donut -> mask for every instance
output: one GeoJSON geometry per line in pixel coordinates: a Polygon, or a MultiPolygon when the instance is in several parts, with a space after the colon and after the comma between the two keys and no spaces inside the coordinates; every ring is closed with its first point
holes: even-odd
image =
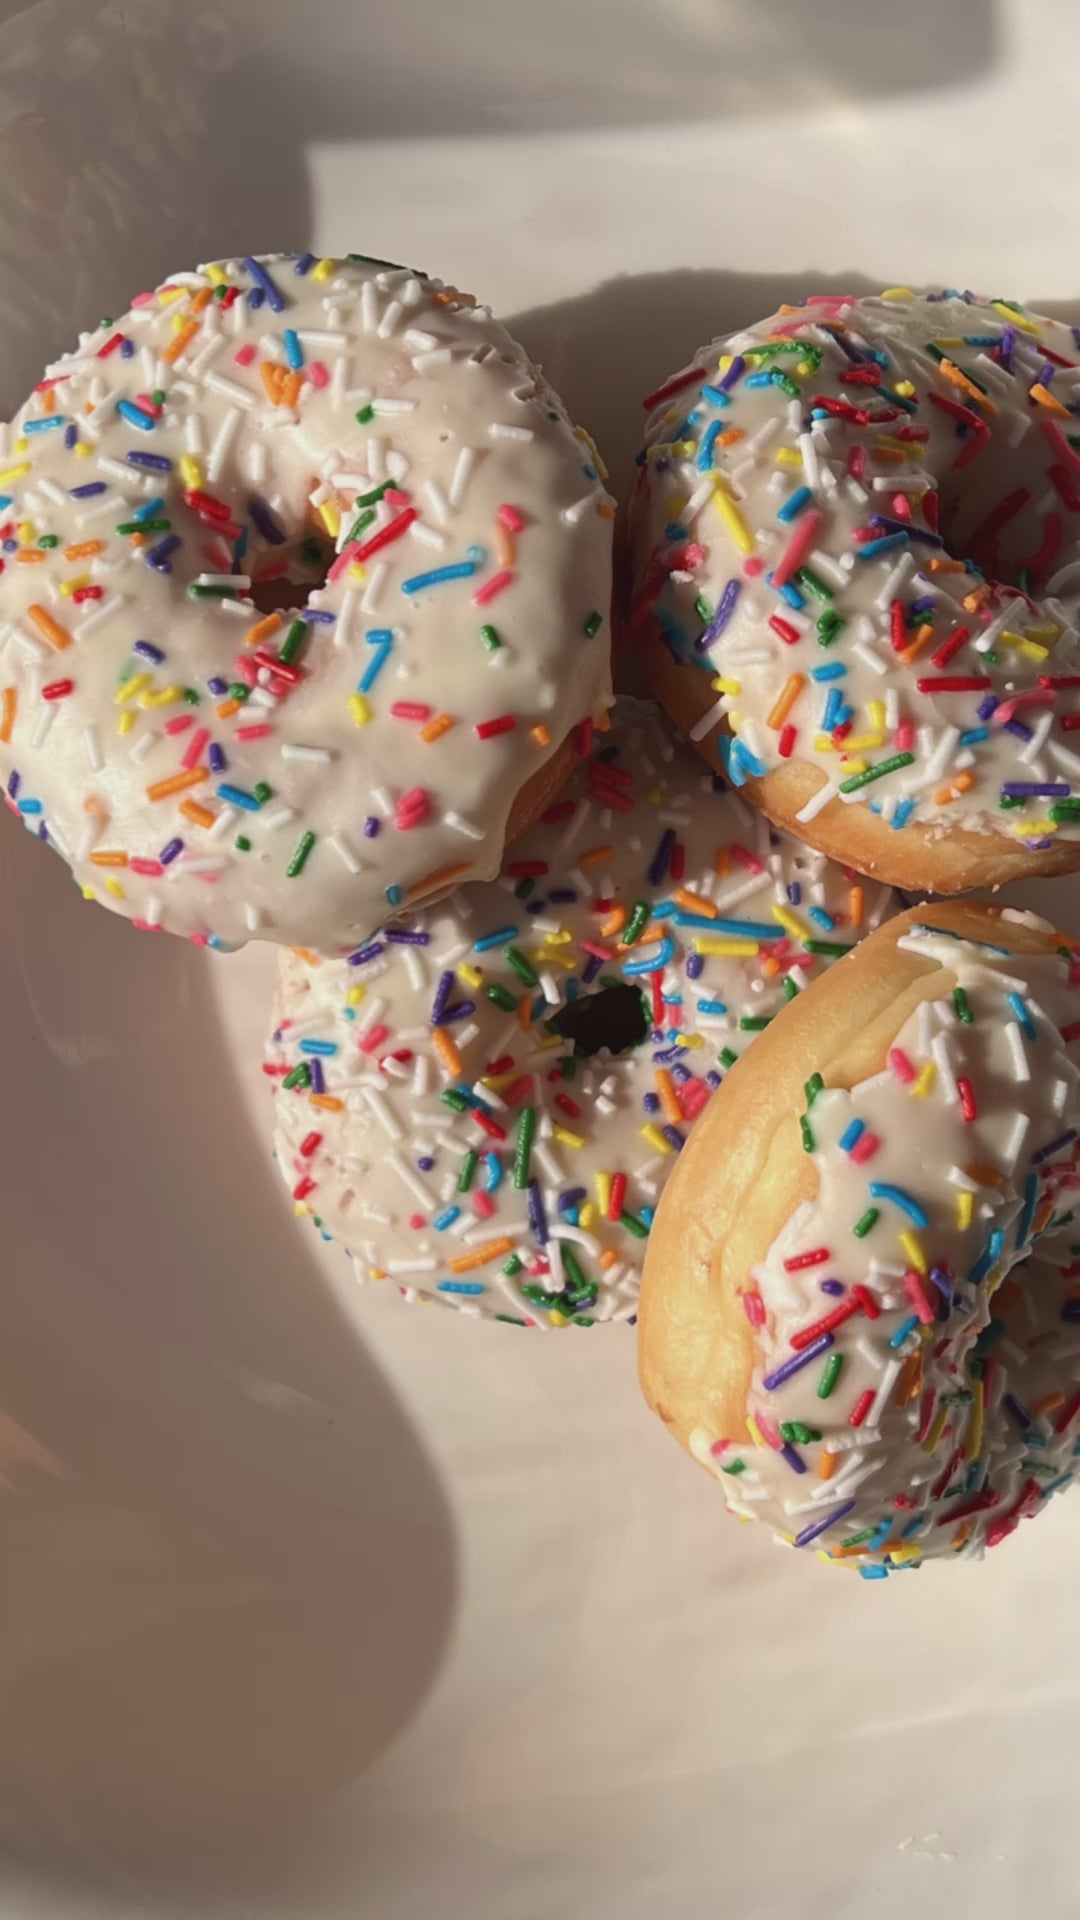
{"type": "Polygon", "coordinates": [[[1080,1169],[1080,965],[1074,945],[1033,915],[971,902],[917,906],[886,923],[779,1016],[748,1058],[725,1081],[676,1166],[651,1236],[642,1285],[639,1354],[644,1395],[674,1435],[720,1481],[732,1512],[765,1522],[784,1544],[855,1565],[869,1579],[940,1557],[974,1558],[1004,1539],[1075,1477],[1080,1449],[1080,1169]]]}
{"type": "Polygon", "coordinates": [[[905,888],[946,893],[1080,867],[1080,651],[1076,635],[1080,566],[1080,333],[1005,301],[977,302],[970,294],[917,295],[901,288],[875,298],[813,298],[699,352],[693,365],[646,399],[649,426],[625,533],[633,579],[629,628],[656,693],[704,754],[776,823],[844,862],[905,888]]]}
{"type": "Polygon", "coordinates": [[[658,709],[625,698],[568,790],[512,850],[498,882],[468,886],[423,913],[393,923],[342,961],[283,949],[265,1068],[275,1089],[275,1155],[299,1210],[352,1252],[359,1278],[390,1278],[409,1294],[436,1298],[467,1313],[557,1327],[632,1318],[652,1215],[669,1173],[711,1091],[776,1012],[895,905],[887,890],[853,880],[820,855],[778,836],[677,741],[658,709]]]}
{"type": "Polygon", "coordinates": [[[496,874],[506,841],[535,818],[562,784],[610,699],[610,547],[613,511],[596,452],[508,332],[469,296],[403,267],[302,254],[231,260],[176,274],[51,367],[0,442],[0,764],[11,808],[66,859],[84,893],[139,925],[230,948],[255,937],[341,952],[399,909],[434,898],[465,877],[496,874]]]}

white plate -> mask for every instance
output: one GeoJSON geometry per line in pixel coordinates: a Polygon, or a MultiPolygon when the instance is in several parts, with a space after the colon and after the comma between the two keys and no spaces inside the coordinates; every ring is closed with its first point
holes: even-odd
{"type": "MultiPolygon", "coordinates": [[[[267,1154],[268,1103],[257,1066],[272,959],[259,950],[226,961],[132,931],[80,903],[62,867],[0,820],[0,1113],[0,1914],[26,1920],[271,1915],[297,1920],[650,1920],[698,1913],[741,1920],[1074,1917],[1073,1801],[1080,1512],[1071,1497],[978,1568],[932,1569],[874,1587],[773,1550],[758,1530],[739,1528],[638,1402],[631,1335],[619,1329],[551,1338],[468,1324],[353,1286],[346,1261],[294,1219],[267,1154]]],[[[1080,25],[1071,0],[911,0],[900,10],[852,0],[493,0],[204,4],[197,0],[0,0],[0,403],[11,403],[76,327],[178,264],[230,250],[303,245],[389,254],[471,285],[511,315],[619,469],[635,442],[638,397],[712,331],[758,315],[819,277],[954,279],[1041,302],[1075,297],[1080,25]]],[[[1031,893],[1079,931],[1075,883],[1031,893]]]]}

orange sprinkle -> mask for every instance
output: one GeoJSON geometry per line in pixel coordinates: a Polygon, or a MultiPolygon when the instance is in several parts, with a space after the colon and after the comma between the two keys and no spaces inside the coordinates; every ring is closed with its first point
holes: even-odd
{"type": "Polygon", "coordinates": [[[270,638],[283,623],[280,613],[272,612],[249,629],[245,637],[247,646],[254,646],[270,638]]]}
{"type": "Polygon", "coordinates": [[[922,652],[934,635],[933,624],[925,623],[917,629],[912,641],[899,656],[903,663],[907,664],[922,652]]]}
{"type": "Polygon", "coordinates": [[[968,1176],[982,1185],[998,1188],[1002,1186],[1004,1178],[1003,1174],[995,1168],[983,1163],[969,1163],[964,1170],[968,1176]]]}
{"type": "Polygon", "coordinates": [[[516,558],[516,544],[512,532],[499,521],[496,521],[493,536],[497,560],[500,567],[509,568],[514,566],[516,558]]]}
{"type": "Polygon", "coordinates": [[[229,698],[220,703],[215,711],[218,717],[223,720],[231,717],[240,710],[242,703],[234,698],[229,698]]]}
{"type": "Polygon", "coordinates": [[[28,548],[22,548],[15,556],[17,562],[22,564],[35,563],[44,563],[47,554],[43,550],[28,548]]]}
{"type": "Polygon", "coordinates": [[[805,685],[805,675],[797,672],[789,676],[778,696],[767,718],[766,725],[773,730],[780,730],[805,685]]]}
{"type": "Polygon", "coordinates": [[[769,978],[775,978],[782,970],[782,963],[772,956],[765,956],[759,963],[763,974],[769,978]]]}
{"type": "Polygon", "coordinates": [[[674,1088],[670,1073],[663,1067],[655,1070],[655,1083],[662,1109],[667,1120],[674,1124],[682,1124],[683,1116],[674,1088]]]}
{"type": "Polygon", "coordinates": [[[43,408],[44,415],[51,415],[55,413],[57,401],[55,387],[48,388],[44,397],[43,408]]]}
{"type": "Polygon", "coordinates": [[[263,360],[260,364],[260,372],[267,395],[274,406],[281,404],[281,387],[284,376],[284,369],[275,363],[263,360]]]}
{"type": "Polygon", "coordinates": [[[618,1255],[614,1250],[609,1248],[599,1257],[598,1264],[605,1270],[616,1264],[618,1260],[618,1255]]]}
{"type": "Polygon", "coordinates": [[[601,924],[599,930],[601,938],[610,939],[622,931],[627,921],[628,916],[626,906],[621,903],[614,907],[612,911],[601,924]]]}
{"type": "Polygon", "coordinates": [[[196,825],[206,828],[212,826],[216,817],[212,812],[190,798],[180,803],[179,812],[196,825]]]}
{"type": "Polygon", "coordinates": [[[89,857],[91,863],[101,867],[114,868],[123,868],[128,866],[129,858],[127,852],[117,851],[92,851],[89,857]]]}
{"type": "Polygon", "coordinates": [[[3,691],[0,701],[0,743],[8,744],[11,739],[17,710],[18,698],[17,688],[8,685],[3,691]]]}
{"type": "Polygon", "coordinates": [[[855,884],[850,887],[848,899],[849,915],[853,927],[858,927],[862,925],[864,914],[864,891],[861,885],[855,884]]]}
{"type": "Polygon", "coordinates": [[[598,516],[613,521],[616,517],[614,508],[604,503],[597,505],[596,511],[598,516]]]}
{"type": "Polygon", "coordinates": [[[293,370],[284,374],[281,384],[281,404],[292,409],[296,406],[303,381],[303,373],[299,370],[293,370]]]}
{"type": "Polygon", "coordinates": [[[190,302],[190,309],[192,313],[201,313],[210,303],[215,295],[212,287],[205,287],[196,291],[190,302]]]}
{"type": "Polygon", "coordinates": [[[513,1239],[507,1235],[484,1243],[467,1253],[456,1257],[448,1262],[449,1270],[454,1273],[459,1273],[473,1270],[511,1253],[514,1249],[513,1239]]]}
{"type": "Polygon", "coordinates": [[[426,743],[434,742],[453,727],[455,723],[454,719],[444,712],[429,722],[421,729],[420,738],[426,743]]]}
{"type": "Polygon", "coordinates": [[[1040,1417],[1044,1414],[1053,1411],[1064,1403],[1065,1396],[1059,1392],[1052,1392],[1031,1403],[1031,1411],[1036,1417],[1040,1417]]]}
{"type": "Polygon", "coordinates": [[[969,395],[975,405],[979,406],[989,418],[995,416],[997,409],[986,394],[968,378],[966,374],[950,360],[944,358],[939,365],[939,372],[942,378],[956,386],[969,395]]]}
{"type": "Polygon", "coordinates": [[[902,450],[875,445],[869,449],[870,457],[877,462],[887,464],[904,464],[908,455],[902,450]]]}
{"type": "Polygon", "coordinates": [[[1048,411],[1053,414],[1067,419],[1071,417],[1068,408],[1062,404],[1052,392],[1041,384],[1035,384],[1028,389],[1028,397],[1044,407],[1048,411]]]}
{"type": "Polygon", "coordinates": [[[291,950],[308,965],[313,968],[322,966],[322,957],[304,947],[293,947],[291,950]]]}
{"type": "Polygon", "coordinates": [[[687,910],[714,919],[718,917],[718,909],[713,903],[689,889],[680,887],[675,894],[676,903],[687,910]]]}
{"type": "Polygon", "coordinates": [[[546,726],[539,724],[530,730],[530,736],[540,747],[548,747],[551,743],[550,733],[546,726]]]}
{"type": "Polygon", "coordinates": [[[199,322],[191,320],[182,327],[163,350],[161,356],[168,364],[174,364],[184,352],[199,330],[199,322]]]}
{"type": "Polygon", "coordinates": [[[449,865],[441,869],[435,870],[408,888],[407,892],[409,896],[425,892],[437,885],[441,885],[453,878],[470,871],[474,864],[469,860],[449,865]]]}
{"type": "Polygon", "coordinates": [[[98,540],[88,540],[69,545],[63,549],[63,558],[68,561],[74,561],[95,556],[103,550],[103,543],[98,540]]]}
{"type": "Polygon", "coordinates": [[[830,1480],[836,1473],[839,1455],[826,1449],[821,1454],[818,1464],[818,1476],[824,1480],[830,1480]]]}
{"type": "Polygon", "coordinates": [[[895,1390],[895,1400],[898,1405],[905,1405],[921,1393],[923,1381],[923,1350],[921,1347],[905,1359],[895,1390]]]}
{"type": "Polygon", "coordinates": [[[152,802],[159,801],[200,784],[210,777],[209,770],[206,766],[196,766],[153,784],[146,789],[148,799],[152,802]]]}
{"type": "Polygon", "coordinates": [[[933,573],[961,573],[967,571],[965,563],[943,558],[933,557],[923,563],[926,571],[933,573]]]}
{"type": "Polygon", "coordinates": [[[935,804],[943,805],[957,799],[973,785],[973,776],[969,771],[964,771],[957,776],[951,784],[938,790],[934,797],[935,804]]]}
{"type": "Polygon", "coordinates": [[[594,848],[582,854],[579,858],[579,865],[586,867],[601,864],[614,858],[615,848],[609,844],[594,848]]]}
{"type": "Polygon", "coordinates": [[[71,643],[72,636],[64,626],[59,624],[45,606],[35,603],[29,606],[27,610],[29,618],[45,640],[57,651],[64,651],[71,643]]]}
{"type": "Polygon", "coordinates": [[[344,1102],[336,1096],[325,1094],[315,1094],[310,1096],[310,1104],[320,1109],[335,1112],[344,1111],[344,1102]]]}
{"type": "Polygon", "coordinates": [[[963,597],[961,604],[966,611],[975,612],[991,594],[993,590],[988,583],[973,590],[963,597]]]}
{"type": "Polygon", "coordinates": [[[431,1030],[432,1042],[448,1075],[452,1078],[458,1078],[463,1071],[460,1055],[449,1034],[442,1028],[436,1027],[431,1030]]]}
{"type": "Polygon", "coordinates": [[[731,871],[732,856],[729,848],[724,847],[717,850],[714,861],[714,872],[719,877],[726,877],[731,871]]]}

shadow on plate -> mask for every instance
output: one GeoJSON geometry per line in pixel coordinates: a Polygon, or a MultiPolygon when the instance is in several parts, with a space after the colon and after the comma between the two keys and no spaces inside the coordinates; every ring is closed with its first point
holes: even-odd
{"type": "MultiPolygon", "coordinates": [[[[410,1720],[435,1679],[455,1609],[455,1546],[447,1506],[429,1458],[350,1319],[348,1265],[321,1268],[316,1243],[292,1224],[277,1175],[243,1108],[208,979],[215,959],[164,936],[152,941],[78,900],[62,865],[0,819],[4,925],[0,948],[0,1021],[4,1027],[5,1237],[0,1293],[0,1878],[20,1873],[109,1896],[225,1892],[266,1909],[290,1885],[301,1889],[324,1840],[333,1802],[410,1720]]],[[[260,1009],[273,962],[253,964],[260,1009]]]]}

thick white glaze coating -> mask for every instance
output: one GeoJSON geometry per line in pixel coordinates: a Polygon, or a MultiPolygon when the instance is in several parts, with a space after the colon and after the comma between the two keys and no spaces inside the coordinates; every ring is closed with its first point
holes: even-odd
{"type": "Polygon", "coordinates": [[[444,892],[454,876],[497,872],[512,802],[578,724],[599,718],[609,700],[610,503],[591,453],[541,376],[489,311],[438,282],[376,263],[277,256],[181,273],[56,363],[1,440],[0,771],[28,825],[59,848],[86,892],[139,923],[230,945],[255,936],[337,950],[362,936],[402,903],[444,892]],[[247,589],[288,573],[299,613],[264,618],[247,589]]]}
{"type": "Polygon", "coordinates": [[[1074,1476],[1080,1437],[1080,1221],[1075,1216],[1080,1092],[1074,1054],[1080,1033],[1077,961],[1054,952],[1022,957],[921,929],[905,939],[950,970],[960,994],[923,1002],[897,1033],[886,1070],[852,1089],[810,1090],[804,1137],[819,1180],[818,1197],[795,1213],[751,1278],[743,1300],[761,1351],[747,1410],[751,1442],[695,1430],[690,1448],[720,1479],[733,1512],[765,1521],[785,1540],[855,1560],[867,1574],[995,1544],[1074,1476]]]}
{"type": "Polygon", "coordinates": [[[266,1068],[275,1079],[277,1160],[301,1208],[354,1253],[360,1277],[381,1276],[469,1311],[555,1325],[632,1317],[649,1222],[680,1145],[712,1088],[787,998],[892,908],[887,889],[852,883],[835,864],[781,836],[708,775],[655,709],[624,699],[564,798],[513,848],[499,883],[468,887],[403,928],[390,927],[346,963],[283,952],[266,1068]],[[629,1003],[638,1043],[628,1050],[574,1059],[573,1045],[546,1024],[581,993],[614,981],[644,990],[629,1003]],[[535,1129],[526,1187],[514,1165],[522,1125],[535,1129]]]}
{"type": "Polygon", "coordinates": [[[699,352],[690,376],[675,376],[651,409],[633,523],[636,616],[655,616],[673,653],[718,677],[709,720],[736,784],[793,760],[819,769],[823,782],[798,817],[808,824],[830,800],[879,812],[890,824],[1009,833],[1034,849],[1080,833],[1080,753],[1065,717],[1077,711],[1077,690],[1045,688],[1040,678],[1078,672],[1076,609],[1080,589],[1080,352],[1072,329],[1005,304],[899,294],[879,298],[818,300],[781,313],[699,352]]]}

